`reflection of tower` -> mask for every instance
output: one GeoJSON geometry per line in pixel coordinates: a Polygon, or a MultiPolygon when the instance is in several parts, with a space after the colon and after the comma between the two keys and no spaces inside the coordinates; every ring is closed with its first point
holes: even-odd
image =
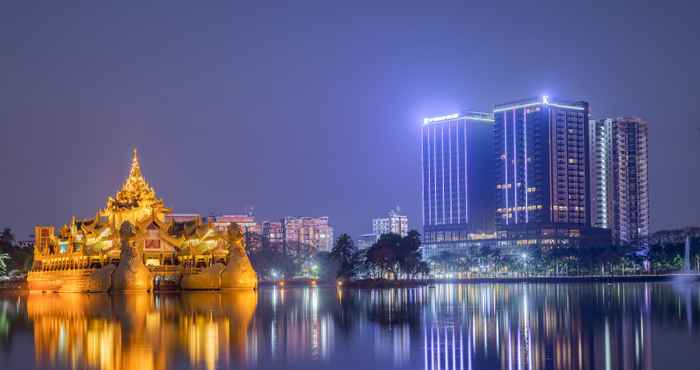
{"type": "Polygon", "coordinates": [[[428,328],[427,325],[424,330],[424,370],[459,369],[472,369],[472,364],[469,333],[467,331],[467,341],[466,345],[467,353],[467,359],[464,358],[464,334],[461,327],[457,328],[452,325],[438,326],[440,325],[433,325],[428,328]]]}
{"type": "Polygon", "coordinates": [[[683,266],[683,272],[685,273],[689,273],[690,271],[690,258],[691,238],[690,233],[686,236],[685,245],[684,257],[683,266]]]}

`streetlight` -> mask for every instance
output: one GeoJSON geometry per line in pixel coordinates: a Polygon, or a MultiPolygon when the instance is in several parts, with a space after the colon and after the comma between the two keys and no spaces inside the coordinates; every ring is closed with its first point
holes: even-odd
{"type": "Polygon", "coordinates": [[[527,274],[527,267],[528,267],[526,263],[528,258],[528,255],[526,253],[522,253],[520,257],[521,257],[523,265],[525,272],[526,276],[527,274]]]}

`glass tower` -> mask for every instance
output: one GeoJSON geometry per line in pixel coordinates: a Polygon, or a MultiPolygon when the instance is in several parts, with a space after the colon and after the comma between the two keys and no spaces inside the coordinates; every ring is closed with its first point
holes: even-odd
{"type": "Polygon", "coordinates": [[[483,240],[486,234],[494,232],[494,195],[492,189],[495,182],[495,173],[493,169],[493,117],[490,113],[466,112],[424,119],[421,134],[421,161],[423,234],[424,250],[428,256],[442,248],[458,248],[473,245],[473,241],[483,240]]]}
{"type": "Polygon", "coordinates": [[[569,102],[542,97],[496,105],[494,109],[496,154],[497,158],[496,191],[497,212],[496,223],[500,239],[524,239],[523,244],[566,244],[556,237],[571,238],[579,237],[583,229],[590,226],[589,199],[589,138],[588,123],[589,107],[587,101],[569,102]]]}

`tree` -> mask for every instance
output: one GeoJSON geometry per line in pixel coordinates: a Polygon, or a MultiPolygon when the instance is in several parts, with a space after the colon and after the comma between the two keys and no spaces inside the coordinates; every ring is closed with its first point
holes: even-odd
{"type": "Polygon", "coordinates": [[[271,243],[268,239],[263,237],[261,240],[260,247],[256,250],[248,250],[251,262],[255,270],[262,278],[267,277],[275,280],[279,278],[289,278],[297,275],[300,270],[302,265],[300,260],[284,252],[284,248],[276,243],[271,243]]]}
{"type": "Polygon", "coordinates": [[[0,252],[10,253],[14,248],[15,236],[10,228],[4,228],[0,236],[0,252]]]}
{"type": "Polygon", "coordinates": [[[339,272],[340,268],[340,264],[330,253],[325,251],[321,251],[316,254],[315,258],[316,264],[318,267],[317,278],[322,281],[330,281],[334,280],[339,272]]]}
{"type": "Polygon", "coordinates": [[[411,230],[405,237],[392,233],[384,234],[380,236],[379,240],[375,243],[367,250],[366,261],[367,267],[371,274],[380,277],[390,276],[394,279],[403,278],[413,278],[418,274],[425,273],[427,266],[422,259],[420,235],[417,231],[411,230]]]}
{"type": "Polygon", "coordinates": [[[4,267],[5,271],[8,272],[14,270],[19,270],[22,272],[27,272],[31,268],[33,261],[33,248],[20,248],[15,242],[15,238],[14,234],[10,228],[4,228],[0,236],[0,255],[3,255],[4,267]]]}
{"type": "Polygon", "coordinates": [[[399,245],[402,239],[400,235],[392,233],[380,235],[380,239],[370,247],[367,252],[367,262],[369,265],[371,271],[378,272],[378,276],[382,278],[389,274],[395,279],[397,278],[398,263],[399,259],[398,257],[399,245]]]}
{"type": "Polygon", "coordinates": [[[349,279],[353,276],[354,266],[354,262],[353,258],[357,252],[357,250],[351,237],[347,234],[343,233],[338,238],[332,250],[330,255],[340,266],[337,272],[337,277],[349,279]]]}
{"type": "Polygon", "coordinates": [[[397,260],[400,270],[408,277],[412,278],[418,273],[419,265],[422,261],[422,255],[420,249],[421,244],[420,235],[417,231],[411,230],[406,236],[401,239],[398,245],[397,256],[397,260]]]}
{"type": "Polygon", "coordinates": [[[0,275],[3,275],[7,273],[7,265],[5,261],[9,260],[10,258],[10,256],[6,253],[0,253],[0,275]]]}

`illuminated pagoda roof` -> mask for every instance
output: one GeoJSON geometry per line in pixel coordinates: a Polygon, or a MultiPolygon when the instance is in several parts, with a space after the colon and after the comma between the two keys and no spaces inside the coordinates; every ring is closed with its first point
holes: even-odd
{"type": "Polygon", "coordinates": [[[145,179],[142,174],[138,156],[138,151],[134,148],[129,174],[121,188],[114,197],[109,197],[105,208],[101,213],[102,216],[106,216],[118,225],[125,221],[129,221],[134,224],[139,224],[152,215],[162,221],[165,214],[171,211],[164,206],[163,200],[157,197],[154,190],[145,179]]]}

